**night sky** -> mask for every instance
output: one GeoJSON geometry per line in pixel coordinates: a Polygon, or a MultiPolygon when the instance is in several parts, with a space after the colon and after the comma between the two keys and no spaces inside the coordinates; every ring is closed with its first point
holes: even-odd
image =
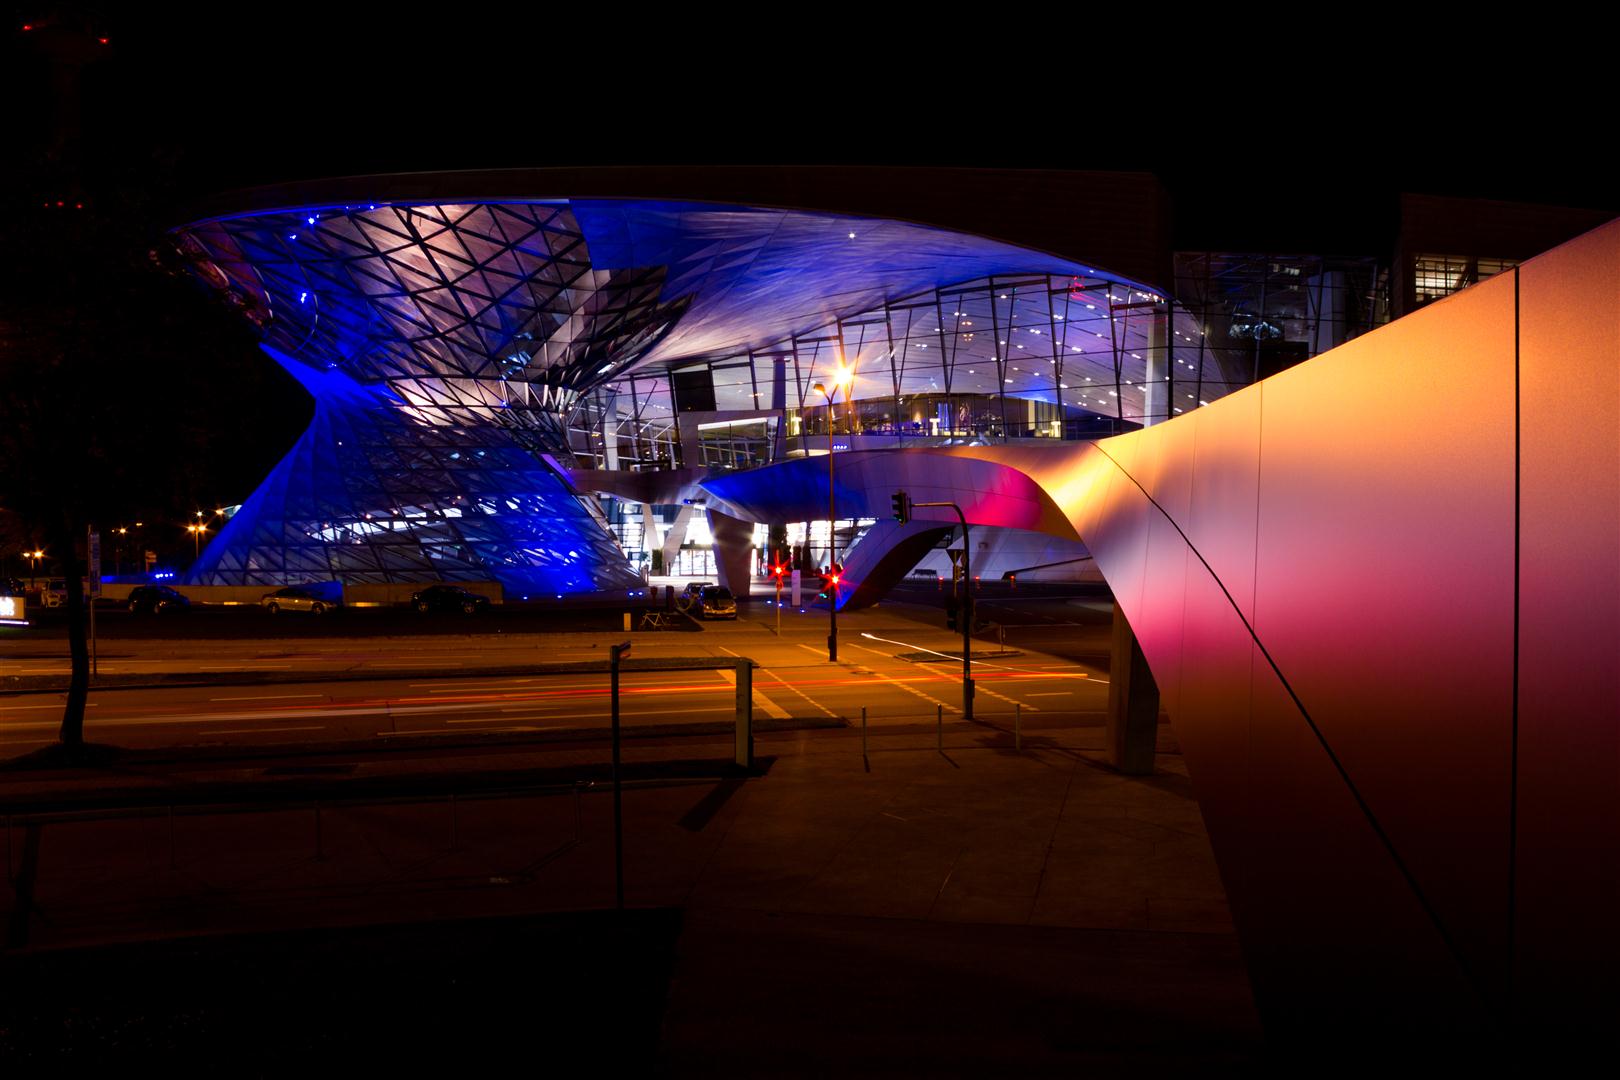
{"type": "MultiPolygon", "coordinates": [[[[136,295],[114,331],[127,355],[184,379],[186,436],[206,447],[200,454],[153,443],[152,454],[185,457],[183,470],[150,462],[142,475],[166,477],[126,509],[179,517],[182,507],[240,501],[304,427],[309,405],[221,309],[180,280],[120,286],[150,272],[144,253],[200,199],[234,187],[377,172],[598,164],[905,164],[1145,170],[1158,174],[1172,196],[1176,248],[1387,254],[1394,236],[1397,194],[1408,191],[1620,208],[1596,114],[1609,99],[1572,87],[1496,88],[1491,65],[1439,51],[1367,54],[1365,68],[1337,66],[1304,50],[1279,63],[1276,42],[1247,43],[1274,54],[1264,63],[1210,41],[1179,57],[1149,65],[1147,35],[1128,34],[1108,49],[1096,38],[1099,14],[1018,30],[1002,45],[969,26],[805,26],[799,40],[762,25],[752,43],[737,38],[738,23],[681,7],[658,19],[622,16],[598,6],[522,24],[445,10],[436,20],[312,8],[286,16],[212,12],[155,17],[130,5],[67,8],[13,5],[0,47],[9,133],[3,194],[14,219],[6,225],[11,313],[19,312],[41,266],[104,266],[96,291],[136,295]],[[100,228],[62,225],[50,205],[59,199],[103,216],[100,228]],[[1082,55],[1044,57],[1067,34],[1094,47],[1082,55]],[[48,259],[18,260],[29,248],[49,250],[48,259]]],[[[0,374],[15,384],[17,355],[0,353],[0,374]]],[[[118,439],[110,437],[103,458],[119,459],[118,439]]],[[[130,410],[106,410],[112,428],[130,410]]],[[[0,485],[0,505],[21,504],[0,485]]]]}

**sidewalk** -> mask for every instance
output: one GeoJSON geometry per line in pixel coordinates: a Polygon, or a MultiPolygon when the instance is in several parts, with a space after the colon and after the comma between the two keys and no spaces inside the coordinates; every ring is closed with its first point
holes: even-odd
{"type": "MultiPolygon", "coordinates": [[[[662,1056],[677,1071],[1036,1072],[1130,1059],[1200,1063],[1249,1059],[1259,1052],[1258,1026],[1212,855],[1180,757],[1162,753],[1155,776],[1124,778],[1100,765],[1101,730],[1085,727],[1043,731],[1015,755],[998,732],[958,723],[947,727],[943,754],[920,732],[874,735],[869,763],[850,730],[762,734],[757,749],[768,768],[759,778],[668,776],[629,786],[624,797],[627,904],[685,913],[665,1015],[662,1056]]],[[[232,933],[571,911],[612,905],[611,801],[600,786],[580,799],[577,832],[573,797],[512,794],[357,805],[295,805],[248,813],[153,814],[113,821],[55,821],[36,828],[34,862],[23,885],[23,827],[8,830],[8,857],[20,887],[4,892],[13,953],[178,934],[232,933]],[[16,894],[30,894],[33,909],[19,917],[16,894]]],[[[597,773],[600,746],[354,762],[337,780],[414,771],[475,782],[480,772],[597,773]]],[[[695,751],[693,740],[628,744],[633,769],[669,771],[695,751]]],[[[265,769],[215,767],[247,783],[265,769]]],[[[204,780],[194,769],[169,779],[185,786],[204,780]]]]}

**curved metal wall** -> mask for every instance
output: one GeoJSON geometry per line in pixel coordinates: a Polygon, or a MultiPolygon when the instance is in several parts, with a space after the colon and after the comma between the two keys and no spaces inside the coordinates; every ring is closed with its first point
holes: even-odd
{"type": "Polygon", "coordinates": [[[1615,224],[1179,420],[1099,443],[1062,468],[1004,449],[959,451],[1026,470],[1068,511],[1138,635],[1180,739],[1223,872],[1262,1008],[1279,1029],[1298,1033],[1353,1026],[1491,1030],[1502,1017],[1578,1025],[1614,1020],[1620,859],[1620,451],[1620,224],[1615,224]]]}
{"type": "MultiPolygon", "coordinates": [[[[1336,1035],[1364,1048],[1395,1036],[1465,1032],[1491,1040],[1521,1024],[1591,1031],[1616,1019],[1620,860],[1620,222],[1179,419],[1085,447],[975,447],[853,455],[838,463],[839,502],[879,515],[895,487],[961,502],[971,521],[1077,534],[1089,547],[1141,642],[1186,757],[1243,943],[1258,1001],[1275,1035],[1336,1035]]],[[[793,463],[705,485],[754,514],[775,503],[811,503],[809,466],[793,463]]]]}

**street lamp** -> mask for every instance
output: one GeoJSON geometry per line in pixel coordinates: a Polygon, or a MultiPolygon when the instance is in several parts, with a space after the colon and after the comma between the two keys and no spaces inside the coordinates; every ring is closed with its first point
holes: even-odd
{"type": "Polygon", "coordinates": [[[35,549],[37,550],[25,553],[31,561],[30,580],[30,589],[35,588],[38,563],[45,554],[43,550],[35,549]]]}
{"type": "Polygon", "coordinates": [[[187,525],[187,530],[193,534],[194,540],[194,563],[200,556],[200,537],[206,530],[206,526],[199,524],[187,525]]]}
{"type": "Polygon", "coordinates": [[[840,573],[837,569],[836,552],[836,517],[834,475],[834,430],[833,392],[840,388],[844,389],[847,403],[854,374],[840,362],[833,377],[833,390],[829,390],[824,383],[815,383],[812,390],[823,395],[827,402],[828,412],[829,541],[829,568],[830,582],[828,594],[830,618],[828,644],[829,662],[837,662],[837,619],[838,593],[840,573]]]}

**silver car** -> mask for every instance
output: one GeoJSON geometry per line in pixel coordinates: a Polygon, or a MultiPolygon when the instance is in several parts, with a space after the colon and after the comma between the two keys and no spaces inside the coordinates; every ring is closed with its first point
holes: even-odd
{"type": "Polygon", "coordinates": [[[734,619],[738,617],[737,604],[734,596],[728,588],[721,586],[707,586],[702,589],[698,600],[694,607],[694,613],[705,619],[717,618],[724,619],[734,619]]]}
{"type": "Polygon", "coordinates": [[[285,611],[306,611],[317,615],[326,613],[340,606],[337,602],[323,598],[307,589],[298,587],[287,587],[265,595],[260,600],[261,606],[271,614],[278,614],[285,611]]]}

